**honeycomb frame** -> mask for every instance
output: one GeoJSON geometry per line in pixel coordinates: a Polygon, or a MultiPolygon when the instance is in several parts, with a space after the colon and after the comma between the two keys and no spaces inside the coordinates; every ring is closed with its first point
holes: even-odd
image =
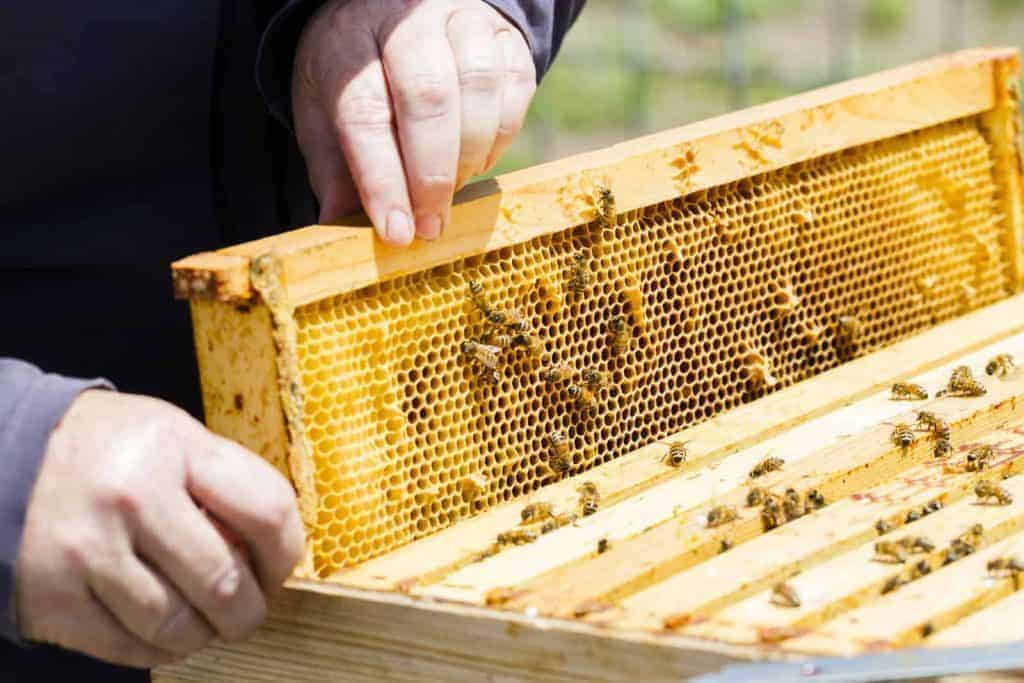
{"type": "Polygon", "coordinates": [[[401,251],[377,244],[365,228],[320,226],[185,260],[174,265],[176,294],[191,299],[207,419],[210,427],[262,453],[295,484],[311,540],[304,574],[326,577],[556,480],[544,459],[545,437],[564,429],[572,442],[572,475],[679,432],[684,428],[1016,292],[1021,286],[1019,115],[1016,54],[992,49],[937,59],[478,184],[461,194],[443,239],[401,251]],[[601,439],[595,439],[562,388],[539,380],[540,365],[521,353],[508,362],[498,390],[480,384],[457,347],[484,327],[467,294],[470,279],[480,280],[496,309],[526,308],[533,327],[544,335],[546,363],[598,368],[612,376],[611,387],[598,392],[601,439]],[[612,319],[626,317],[632,338],[626,358],[615,358],[607,329],[612,319]],[[577,253],[592,266],[591,284],[577,298],[568,284],[577,253]],[[309,360],[339,335],[328,352],[338,362],[324,369],[309,360]],[[856,261],[846,274],[821,261],[824,254],[856,261]],[[532,411],[503,421],[492,415],[522,404],[532,411]],[[654,282],[668,283],[674,305],[653,293],[654,282]],[[866,289],[874,298],[872,307],[853,305],[866,289]],[[432,412],[430,405],[448,402],[458,409],[432,412]],[[701,346],[691,340],[705,330],[712,334],[701,346]],[[443,300],[441,307],[422,306],[429,296],[443,300]]]}

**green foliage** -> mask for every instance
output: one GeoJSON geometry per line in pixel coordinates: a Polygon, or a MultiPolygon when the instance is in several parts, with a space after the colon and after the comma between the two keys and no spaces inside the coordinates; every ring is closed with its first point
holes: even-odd
{"type": "MultiPolygon", "coordinates": [[[[680,30],[687,31],[696,31],[713,29],[721,27],[726,13],[726,0],[653,0],[654,11],[661,20],[680,30]]],[[[740,17],[747,19],[757,19],[785,12],[799,5],[799,0],[735,0],[740,17]]]]}
{"type": "Polygon", "coordinates": [[[989,0],[990,5],[997,11],[1006,11],[1006,12],[1018,10],[1024,7],[1024,0],[989,0]]]}
{"type": "Polygon", "coordinates": [[[907,19],[908,9],[906,0],[871,0],[866,5],[863,17],[865,27],[870,31],[883,32],[893,31],[902,27],[907,19]]]}

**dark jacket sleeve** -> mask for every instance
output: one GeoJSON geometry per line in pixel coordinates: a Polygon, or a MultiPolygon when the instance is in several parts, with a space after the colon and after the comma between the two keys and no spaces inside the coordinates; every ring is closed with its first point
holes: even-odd
{"type": "Polygon", "coordinates": [[[0,466],[0,574],[0,637],[19,642],[13,602],[13,575],[29,499],[50,435],[75,397],[84,390],[92,388],[113,388],[104,379],[85,380],[44,373],[34,366],[16,359],[0,358],[0,466]]]}
{"type": "MultiPolygon", "coordinates": [[[[272,113],[287,126],[291,127],[290,99],[292,63],[303,27],[318,7],[328,0],[289,0],[272,18],[261,40],[257,65],[257,80],[260,90],[272,113]]],[[[585,4],[585,0],[482,0],[499,10],[522,31],[535,61],[538,83],[547,71],[559,49],[565,35],[585,4]]]]}

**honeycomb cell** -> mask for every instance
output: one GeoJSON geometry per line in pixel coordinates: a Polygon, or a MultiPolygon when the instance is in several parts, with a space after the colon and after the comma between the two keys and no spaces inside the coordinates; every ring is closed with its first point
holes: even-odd
{"type": "Polygon", "coordinates": [[[976,118],[968,118],[784,168],[534,240],[306,305],[296,311],[300,379],[306,398],[303,409],[320,507],[312,533],[315,571],[325,576],[557,480],[549,462],[547,435],[562,430],[569,441],[573,475],[748,402],[1009,294],[1009,260],[1003,246],[991,149],[976,118]],[[491,384],[460,345],[492,329],[469,297],[469,281],[480,282],[489,309],[522,317],[547,350],[541,359],[503,339],[496,384],[491,384]],[[596,369],[610,377],[609,384],[592,388],[597,413],[580,411],[562,383],[546,383],[541,369],[562,362],[573,370],[596,369]],[[592,277],[581,292],[570,286],[579,257],[592,277]],[[622,320],[629,337],[620,354],[613,350],[614,320],[622,320]]]}

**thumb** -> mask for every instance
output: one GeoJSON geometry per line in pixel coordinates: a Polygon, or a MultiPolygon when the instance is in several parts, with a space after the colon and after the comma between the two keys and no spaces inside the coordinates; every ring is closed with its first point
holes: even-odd
{"type": "Polygon", "coordinates": [[[305,160],[310,183],[320,205],[319,223],[326,223],[356,212],[360,209],[360,199],[349,168],[336,136],[335,129],[321,107],[305,93],[297,93],[293,100],[293,110],[298,144],[305,160]]]}

